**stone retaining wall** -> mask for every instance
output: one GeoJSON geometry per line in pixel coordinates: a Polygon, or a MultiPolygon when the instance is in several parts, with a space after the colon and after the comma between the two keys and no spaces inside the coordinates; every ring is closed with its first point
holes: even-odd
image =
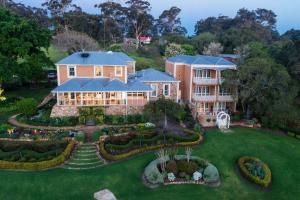
{"type": "Polygon", "coordinates": [[[53,105],[52,111],[50,117],[66,117],[79,116],[79,112],[76,106],[61,106],[55,105],[54,107],[53,105]]]}
{"type": "MultiPolygon", "coordinates": [[[[119,105],[115,105],[113,106],[106,106],[105,109],[105,114],[108,115],[124,115],[129,114],[127,115],[136,114],[141,114],[143,110],[144,107],[142,106],[131,106],[119,105]]],[[[75,106],[60,106],[56,105],[52,108],[51,117],[62,117],[79,116],[79,112],[77,107],[75,106]]]]}

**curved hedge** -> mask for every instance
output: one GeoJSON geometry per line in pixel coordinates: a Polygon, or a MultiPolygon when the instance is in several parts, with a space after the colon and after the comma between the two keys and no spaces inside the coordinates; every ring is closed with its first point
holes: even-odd
{"type": "MultiPolygon", "coordinates": [[[[168,147],[172,145],[170,144],[161,144],[152,146],[144,147],[137,149],[135,149],[126,153],[114,155],[106,151],[105,146],[105,142],[104,140],[100,140],[100,145],[99,143],[100,149],[99,147],[100,153],[100,154],[107,160],[115,161],[124,159],[137,154],[162,148],[163,147],[168,147]]],[[[188,142],[183,142],[177,143],[174,145],[181,146],[191,146],[199,144],[203,141],[203,137],[201,134],[197,134],[198,138],[194,141],[188,142]]]]}
{"type": "Polygon", "coordinates": [[[67,146],[63,153],[56,157],[52,159],[47,161],[37,162],[23,162],[25,163],[19,162],[14,162],[4,161],[0,161],[0,169],[13,169],[32,170],[39,170],[51,168],[61,164],[65,162],[70,156],[73,149],[76,144],[76,142],[75,141],[71,141],[67,146]]]}
{"type": "Polygon", "coordinates": [[[270,168],[263,162],[257,158],[254,157],[244,156],[238,159],[238,167],[242,175],[250,181],[263,187],[267,187],[271,184],[272,178],[272,174],[270,168]],[[245,166],[245,162],[251,160],[262,163],[262,166],[265,172],[265,176],[264,179],[260,179],[259,177],[255,176],[252,175],[245,166]]]}
{"type": "Polygon", "coordinates": [[[117,149],[122,150],[120,149],[125,149],[129,148],[134,145],[139,145],[141,141],[144,144],[149,145],[153,144],[155,141],[162,140],[165,136],[167,141],[168,140],[172,139],[178,142],[192,142],[198,140],[199,136],[199,135],[193,132],[193,135],[190,135],[186,137],[181,137],[177,135],[171,134],[164,134],[166,135],[160,134],[148,139],[143,139],[135,138],[131,140],[126,144],[122,145],[108,144],[105,145],[107,149],[108,148],[117,149]]]}

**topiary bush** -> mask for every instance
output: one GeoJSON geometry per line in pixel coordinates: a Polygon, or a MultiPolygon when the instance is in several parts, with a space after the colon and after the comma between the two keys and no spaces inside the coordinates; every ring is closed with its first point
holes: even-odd
{"type": "Polygon", "coordinates": [[[187,160],[179,160],[177,163],[178,169],[180,172],[184,172],[189,175],[193,175],[194,172],[197,171],[197,170],[199,167],[196,162],[192,161],[187,162],[187,160]]]}
{"type": "Polygon", "coordinates": [[[206,181],[208,183],[213,183],[218,181],[219,179],[219,175],[218,171],[216,167],[210,164],[208,164],[208,165],[204,170],[203,177],[204,181],[206,181]]]}
{"type": "Polygon", "coordinates": [[[167,162],[166,166],[166,170],[168,173],[172,173],[176,175],[178,173],[178,169],[177,164],[175,160],[171,160],[167,162]]]}

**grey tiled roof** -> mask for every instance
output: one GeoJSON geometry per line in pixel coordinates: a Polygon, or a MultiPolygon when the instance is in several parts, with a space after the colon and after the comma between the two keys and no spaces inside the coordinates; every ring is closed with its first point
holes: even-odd
{"type": "Polygon", "coordinates": [[[172,76],[164,72],[162,72],[152,68],[147,68],[149,69],[140,70],[142,71],[137,71],[136,74],[130,76],[129,79],[131,80],[135,80],[143,82],[155,82],[159,81],[164,82],[180,82],[177,80],[172,76]]]}
{"type": "Polygon", "coordinates": [[[73,64],[92,65],[123,65],[121,66],[127,65],[129,61],[134,61],[134,60],[125,54],[120,52],[95,52],[89,51],[91,52],[77,52],[63,59],[56,63],[57,64],[73,64]],[[88,54],[88,56],[83,58],[82,54],[88,54]]]}
{"type": "Polygon", "coordinates": [[[119,80],[115,79],[110,81],[108,78],[75,78],[69,80],[61,85],[55,88],[52,92],[103,92],[107,92],[112,91],[119,92],[134,91],[138,92],[139,91],[152,91],[151,87],[143,83],[135,81],[130,82],[126,84],[119,80]]]}
{"type": "Polygon", "coordinates": [[[167,59],[167,61],[181,63],[200,65],[228,65],[232,66],[235,65],[235,64],[221,57],[213,56],[208,56],[200,55],[194,56],[182,55],[178,55],[180,56],[171,57],[167,59]]]}

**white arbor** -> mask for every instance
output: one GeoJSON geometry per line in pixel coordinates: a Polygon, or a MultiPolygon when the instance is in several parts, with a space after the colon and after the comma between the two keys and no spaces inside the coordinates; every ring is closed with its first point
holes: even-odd
{"type": "Polygon", "coordinates": [[[226,113],[222,111],[223,112],[219,112],[217,115],[217,120],[216,122],[219,129],[229,129],[230,125],[230,118],[229,114],[226,113]]]}

